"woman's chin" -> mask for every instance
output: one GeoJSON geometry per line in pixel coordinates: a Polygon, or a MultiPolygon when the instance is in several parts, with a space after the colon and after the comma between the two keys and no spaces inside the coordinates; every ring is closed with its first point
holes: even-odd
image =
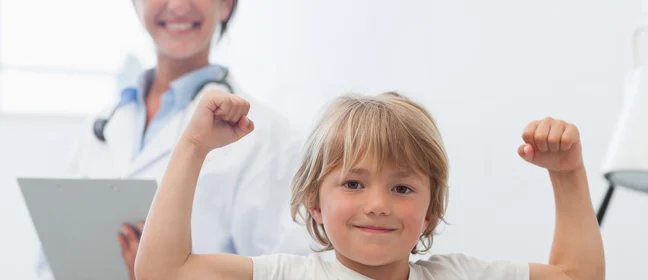
{"type": "Polygon", "coordinates": [[[190,43],[186,43],[182,44],[177,44],[169,46],[158,46],[157,50],[159,54],[165,57],[175,60],[182,60],[191,59],[196,57],[204,52],[204,50],[194,47],[197,45],[190,43]]]}

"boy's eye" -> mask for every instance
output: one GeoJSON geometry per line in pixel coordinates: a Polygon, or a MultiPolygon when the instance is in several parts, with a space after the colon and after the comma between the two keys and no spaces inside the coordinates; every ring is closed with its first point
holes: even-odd
{"type": "Polygon", "coordinates": [[[351,189],[359,189],[364,187],[359,183],[360,182],[355,181],[348,181],[343,184],[346,188],[351,189]]]}
{"type": "Polygon", "coordinates": [[[406,186],[400,185],[395,187],[394,186],[393,191],[394,191],[401,194],[406,194],[411,192],[412,191],[411,188],[410,188],[406,186]]]}

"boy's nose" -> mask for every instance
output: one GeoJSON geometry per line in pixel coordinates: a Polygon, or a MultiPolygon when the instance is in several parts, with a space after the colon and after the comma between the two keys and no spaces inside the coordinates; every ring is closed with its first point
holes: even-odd
{"type": "Polygon", "coordinates": [[[364,210],[365,214],[369,215],[373,214],[374,215],[382,215],[386,216],[391,214],[391,203],[390,201],[391,197],[389,193],[385,191],[381,188],[374,188],[374,190],[368,192],[368,196],[365,202],[364,210]]]}

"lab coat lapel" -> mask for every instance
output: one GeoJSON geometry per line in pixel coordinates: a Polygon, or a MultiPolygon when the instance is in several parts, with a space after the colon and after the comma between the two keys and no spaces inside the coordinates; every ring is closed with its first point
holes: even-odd
{"type": "MultiPolygon", "coordinates": [[[[145,145],[139,156],[135,160],[131,166],[128,176],[136,175],[169,156],[176,144],[184,128],[189,122],[198,103],[207,90],[203,89],[187,106],[183,111],[176,113],[173,117],[155,137],[149,144],[145,145]]],[[[215,89],[228,91],[224,86],[216,84],[210,84],[207,89],[215,89]]],[[[166,160],[163,164],[167,164],[166,160]]],[[[167,169],[165,165],[163,169],[167,169]]]]}
{"type": "Polygon", "coordinates": [[[129,176],[135,175],[141,172],[162,160],[170,154],[176,143],[183,127],[182,122],[185,117],[185,112],[180,112],[172,116],[171,120],[167,123],[164,126],[143,149],[135,159],[129,171],[129,176]]]}
{"type": "Polygon", "coordinates": [[[114,165],[109,168],[116,170],[120,177],[125,177],[134,154],[134,136],[135,130],[136,108],[135,104],[130,104],[118,109],[108,122],[105,128],[104,133],[106,140],[106,144],[110,151],[110,155],[113,159],[113,163],[114,165]]]}

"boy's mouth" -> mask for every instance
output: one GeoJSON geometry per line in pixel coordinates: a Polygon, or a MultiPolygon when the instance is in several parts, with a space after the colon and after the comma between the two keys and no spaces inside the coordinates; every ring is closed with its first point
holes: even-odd
{"type": "Polygon", "coordinates": [[[355,227],[362,231],[370,233],[379,234],[383,234],[392,232],[396,230],[397,229],[383,227],[377,226],[353,226],[355,227]]]}

